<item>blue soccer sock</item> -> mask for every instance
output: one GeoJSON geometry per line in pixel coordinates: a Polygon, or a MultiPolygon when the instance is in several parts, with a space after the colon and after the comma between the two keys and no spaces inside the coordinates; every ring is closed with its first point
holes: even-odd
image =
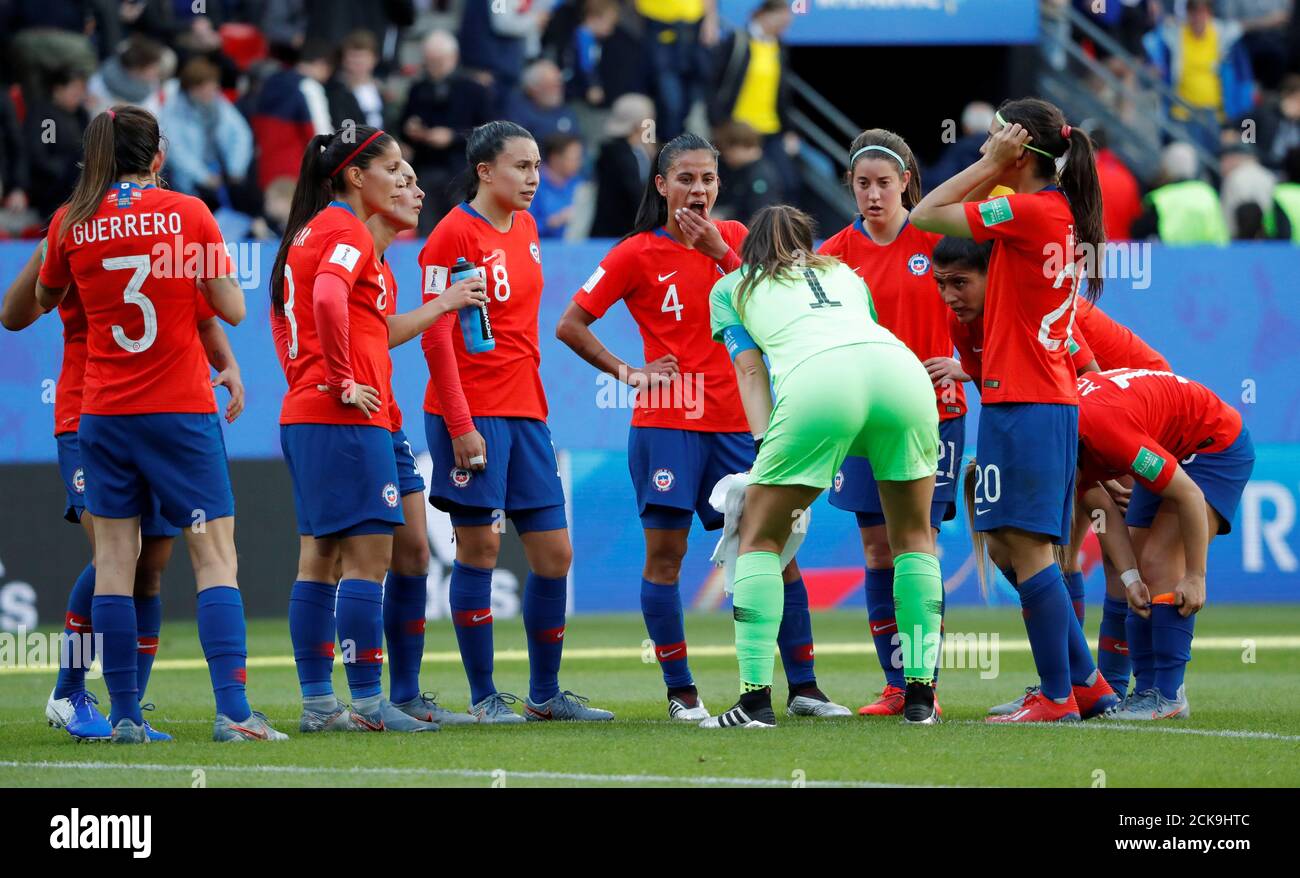
{"type": "Polygon", "coordinates": [[[1104,600],[1099,636],[1097,656],[1098,668],[1106,680],[1121,697],[1127,692],[1131,669],[1125,625],[1128,612],[1127,601],[1114,599],[1108,596],[1104,600]]]}
{"type": "Polygon", "coordinates": [[[893,590],[894,568],[876,569],[867,567],[866,572],[866,595],[870,629],[878,660],[883,671],[888,685],[902,689],[906,686],[900,652],[900,661],[895,661],[897,627],[895,615],[893,590]]]}
{"type": "Polygon", "coordinates": [[[558,675],[562,657],[567,599],[567,577],[543,577],[530,571],[525,586],[522,607],[522,615],[527,638],[530,670],[529,683],[529,699],[535,704],[541,704],[559,694],[558,675]]]}
{"type": "Polygon", "coordinates": [[[336,623],[335,611],[337,586],[331,583],[298,580],[293,583],[289,606],[289,627],[301,693],[303,699],[333,695],[332,677],[335,653],[336,623]]]}
{"type": "Polygon", "coordinates": [[[457,560],[454,564],[450,582],[449,601],[459,649],[470,687],[472,703],[476,704],[496,692],[493,677],[494,654],[491,605],[492,570],[466,565],[457,560]]]}
{"type": "Polygon", "coordinates": [[[134,598],[137,624],[137,682],[140,701],[144,701],[153,664],[157,654],[162,618],[161,598],[156,595],[148,598],[134,598]]]}
{"type": "Polygon", "coordinates": [[[784,585],[784,596],[783,613],[777,636],[777,642],[783,667],[789,686],[792,690],[815,684],[813,636],[807,592],[804,581],[800,578],[784,585]]]}
{"type": "Polygon", "coordinates": [[[1054,700],[1068,698],[1071,694],[1070,626],[1078,626],[1077,619],[1073,617],[1068,596],[1060,568],[1054,563],[1017,586],[1031,649],[1040,680],[1043,695],[1054,700]]]}
{"type": "Polygon", "coordinates": [[[1153,650],[1153,636],[1151,618],[1144,619],[1130,608],[1126,621],[1126,632],[1133,677],[1133,692],[1140,693],[1155,687],[1155,662],[1153,650]]]}
{"type": "Polygon", "coordinates": [[[678,584],[664,585],[642,578],[640,593],[641,608],[648,635],[654,645],[654,649],[666,687],[672,689],[690,687],[694,685],[688,662],[683,611],[678,584]]]}
{"type": "Polygon", "coordinates": [[[101,638],[101,659],[105,684],[110,697],[110,724],[114,726],[122,719],[129,719],[138,724],[142,723],[137,681],[137,639],[134,601],[132,597],[121,595],[99,595],[92,599],[92,624],[95,634],[101,638]]]}
{"type": "Polygon", "coordinates": [[[345,579],[340,581],[336,609],[338,637],[343,656],[344,667],[353,702],[362,702],[361,710],[365,710],[365,703],[381,696],[382,688],[383,650],[383,602],[382,587],[379,582],[360,579],[345,579]]]}
{"type": "Polygon", "coordinates": [[[415,699],[420,693],[419,677],[425,642],[427,575],[400,575],[390,571],[385,582],[383,597],[383,626],[387,643],[391,701],[398,704],[415,699]]]}
{"type": "Polygon", "coordinates": [[[1152,604],[1151,629],[1154,663],[1154,685],[1164,697],[1171,700],[1176,699],[1179,688],[1183,685],[1186,666],[1191,658],[1191,648],[1194,632],[1195,613],[1184,618],[1180,615],[1177,607],[1169,604],[1152,604]]]}
{"type": "Polygon", "coordinates": [[[207,661],[214,693],[217,712],[236,722],[244,722],[252,714],[246,695],[246,665],[247,653],[245,620],[241,594],[237,588],[229,586],[214,586],[199,592],[197,598],[197,618],[199,639],[207,661]]]}
{"type": "Polygon", "coordinates": [[[89,563],[79,575],[69,596],[65,619],[64,640],[60,652],[60,665],[53,695],[55,699],[68,698],[85,689],[85,674],[94,658],[94,644],[92,620],[92,609],[95,581],[95,567],[89,563]]]}
{"type": "Polygon", "coordinates": [[[1075,571],[1066,575],[1066,586],[1075,615],[1081,625],[1085,623],[1085,598],[1084,577],[1082,572],[1075,571]]]}

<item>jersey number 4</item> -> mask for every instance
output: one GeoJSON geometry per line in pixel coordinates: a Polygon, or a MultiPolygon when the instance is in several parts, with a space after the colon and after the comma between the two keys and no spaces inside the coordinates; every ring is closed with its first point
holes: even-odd
{"type": "Polygon", "coordinates": [[[157,314],[153,303],[142,291],[143,283],[150,273],[150,258],[146,255],[106,258],[101,263],[106,271],[134,270],[123,292],[124,303],[139,307],[143,315],[143,335],[137,339],[130,339],[121,325],[114,324],[111,329],[114,340],[119,347],[131,353],[140,353],[150,349],[157,337],[157,314]]]}

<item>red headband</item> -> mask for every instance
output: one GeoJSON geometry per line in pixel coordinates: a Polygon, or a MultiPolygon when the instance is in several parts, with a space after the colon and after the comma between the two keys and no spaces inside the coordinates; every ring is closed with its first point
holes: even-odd
{"type": "Polygon", "coordinates": [[[108,116],[111,120],[115,120],[116,114],[114,110],[110,109],[106,111],[108,116]]]}
{"type": "Polygon", "coordinates": [[[382,130],[377,130],[363,142],[351,153],[331,172],[330,177],[336,176],[342,170],[368,146],[377,139],[386,133],[382,130]]]}
{"type": "Polygon", "coordinates": [[[1072,129],[1068,124],[1064,124],[1061,129],[1061,136],[1065,139],[1069,140],[1072,129]]]}

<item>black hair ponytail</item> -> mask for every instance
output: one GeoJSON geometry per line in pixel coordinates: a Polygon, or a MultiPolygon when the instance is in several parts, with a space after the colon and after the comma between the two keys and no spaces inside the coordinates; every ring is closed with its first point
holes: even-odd
{"type": "Polygon", "coordinates": [[[473,129],[467,138],[466,145],[467,168],[462,174],[462,179],[455,186],[459,191],[460,201],[470,201],[477,196],[479,181],[477,166],[481,163],[492,164],[504,150],[507,141],[514,138],[535,139],[528,130],[513,122],[500,120],[483,124],[473,129]]]}
{"type": "Polygon", "coordinates": [[[154,159],[161,146],[161,136],[157,119],[148,111],[135,106],[120,105],[95,116],[89,123],[83,136],[84,157],[82,169],[73,192],[67,202],[67,210],[62,221],[61,236],[65,236],[70,229],[94,216],[112,184],[124,175],[145,175],[150,173],[154,159]]]}

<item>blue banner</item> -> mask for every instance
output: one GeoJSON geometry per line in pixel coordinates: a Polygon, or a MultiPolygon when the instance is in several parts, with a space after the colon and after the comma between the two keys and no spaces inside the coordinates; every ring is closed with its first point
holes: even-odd
{"type": "MultiPolygon", "coordinates": [[[[1038,40],[1039,0],[790,0],[795,15],[784,40],[791,45],[916,45],[939,44],[1031,44],[1038,40]]],[[[736,25],[746,22],[759,0],[719,0],[719,10],[724,19],[736,25]]]]}

